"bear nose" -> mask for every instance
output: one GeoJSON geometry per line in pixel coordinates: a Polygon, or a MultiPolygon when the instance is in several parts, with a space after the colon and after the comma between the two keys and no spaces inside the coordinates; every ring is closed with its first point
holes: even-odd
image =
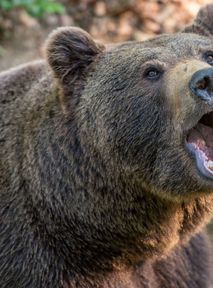
{"type": "Polygon", "coordinates": [[[213,101],[213,68],[205,68],[194,73],[189,84],[189,86],[194,95],[198,96],[201,99],[205,101],[213,101]]]}

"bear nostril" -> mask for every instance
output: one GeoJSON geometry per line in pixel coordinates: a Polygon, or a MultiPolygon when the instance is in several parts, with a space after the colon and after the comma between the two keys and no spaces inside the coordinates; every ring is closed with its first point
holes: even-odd
{"type": "Polygon", "coordinates": [[[199,70],[193,74],[191,79],[189,83],[189,87],[194,95],[200,98],[201,100],[213,103],[213,68],[207,68],[199,70]]]}
{"type": "Polygon", "coordinates": [[[208,88],[210,83],[210,79],[208,77],[204,77],[204,78],[197,82],[196,85],[196,89],[204,90],[208,88]]]}

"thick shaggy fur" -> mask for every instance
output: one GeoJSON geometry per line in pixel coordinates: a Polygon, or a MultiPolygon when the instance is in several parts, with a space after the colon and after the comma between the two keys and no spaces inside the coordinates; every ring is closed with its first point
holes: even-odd
{"type": "Polygon", "coordinates": [[[185,150],[183,143],[183,133],[199,120],[199,116],[213,109],[191,96],[188,85],[193,73],[210,65],[203,60],[200,50],[213,49],[212,31],[209,20],[213,14],[213,7],[209,6],[207,10],[202,10],[194,24],[184,33],[169,36],[164,35],[148,41],[124,43],[108,51],[96,43],[87,33],[75,28],[60,28],[49,37],[46,48],[46,61],[35,62],[4,72],[0,74],[0,270],[0,288],[7,288],[127,288],[158,287],[207,288],[210,284],[210,256],[207,237],[201,229],[212,215],[213,184],[198,173],[194,160],[185,150]],[[161,81],[150,82],[145,76],[148,65],[156,65],[164,71],[161,81]]]}

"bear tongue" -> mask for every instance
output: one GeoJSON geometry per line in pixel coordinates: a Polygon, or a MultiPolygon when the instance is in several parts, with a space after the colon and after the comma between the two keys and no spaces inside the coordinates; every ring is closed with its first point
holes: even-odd
{"type": "Polygon", "coordinates": [[[210,148],[209,150],[212,150],[213,148],[213,128],[210,127],[200,123],[198,123],[190,132],[187,138],[187,142],[195,144],[198,148],[202,150],[210,148]]]}
{"type": "Polygon", "coordinates": [[[197,127],[198,132],[200,132],[200,134],[205,141],[207,147],[212,148],[213,148],[213,128],[212,128],[201,123],[198,123],[196,127],[197,127]]]}
{"type": "Polygon", "coordinates": [[[213,128],[212,128],[201,123],[198,123],[190,132],[188,135],[187,140],[187,146],[188,144],[190,150],[195,154],[198,168],[205,176],[213,178],[213,128]]]}

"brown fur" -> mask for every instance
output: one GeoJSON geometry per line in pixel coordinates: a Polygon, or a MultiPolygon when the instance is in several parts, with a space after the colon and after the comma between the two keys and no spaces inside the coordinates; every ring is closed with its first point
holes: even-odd
{"type": "Polygon", "coordinates": [[[200,10],[196,18],[196,19],[193,24],[187,27],[182,31],[186,32],[191,32],[206,36],[211,37],[213,36],[213,19],[212,15],[213,11],[213,6],[212,4],[208,4],[210,5],[207,5],[201,9],[200,10]]]}
{"type": "Polygon", "coordinates": [[[173,35],[163,35],[149,41],[124,43],[108,51],[98,44],[85,32],[76,28],[61,28],[52,34],[46,44],[46,57],[48,64],[44,61],[32,63],[0,73],[0,192],[0,288],[24,287],[81,288],[168,288],[172,287],[207,288],[210,284],[210,258],[207,240],[202,228],[212,215],[212,182],[199,175],[194,161],[186,151],[183,144],[185,132],[199,121],[199,116],[213,109],[200,102],[189,92],[188,83],[194,72],[204,67],[210,67],[202,57],[204,51],[213,49],[210,26],[207,30],[207,36],[200,36],[196,28],[202,14],[205,23],[210,23],[204,18],[212,16],[204,9],[187,32],[173,35]],[[151,81],[146,78],[146,70],[154,66],[163,71],[160,81],[151,81]]]}

